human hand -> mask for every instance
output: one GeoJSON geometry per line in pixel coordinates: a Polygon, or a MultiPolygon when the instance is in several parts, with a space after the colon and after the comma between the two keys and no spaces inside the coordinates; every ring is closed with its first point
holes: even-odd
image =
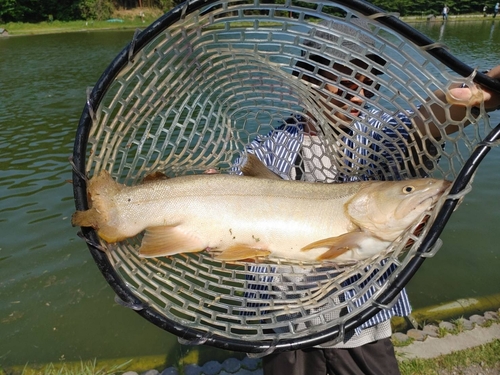
{"type": "MultiPolygon", "coordinates": [[[[479,88],[475,86],[471,87],[457,88],[450,89],[446,96],[449,103],[462,105],[475,107],[480,105],[484,100],[484,106],[487,111],[491,111],[500,109],[500,93],[483,87],[479,88]]],[[[500,81],[500,64],[487,72],[486,75],[487,75],[500,81]]]]}
{"type": "MultiPolygon", "coordinates": [[[[485,106],[486,110],[496,110],[500,109],[500,92],[489,91],[488,89],[483,89],[484,94],[485,106]]],[[[498,65],[491,69],[486,75],[500,81],[500,65],[498,65]]]]}

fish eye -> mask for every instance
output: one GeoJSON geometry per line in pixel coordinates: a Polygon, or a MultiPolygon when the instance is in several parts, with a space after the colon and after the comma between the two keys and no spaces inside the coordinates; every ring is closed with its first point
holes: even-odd
{"type": "Polygon", "coordinates": [[[415,191],[415,187],[410,185],[403,187],[403,193],[406,194],[413,193],[411,192],[415,191]]]}

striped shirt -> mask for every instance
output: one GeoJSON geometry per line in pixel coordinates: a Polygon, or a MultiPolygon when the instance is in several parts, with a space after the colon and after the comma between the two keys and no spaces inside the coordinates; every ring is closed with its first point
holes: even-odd
{"type": "MultiPolygon", "coordinates": [[[[321,182],[340,182],[376,179],[380,180],[399,179],[402,160],[407,150],[408,129],[412,127],[410,119],[405,114],[398,114],[396,118],[374,109],[367,109],[367,115],[363,115],[363,121],[355,121],[352,125],[352,131],[338,137],[334,145],[326,145],[317,137],[304,134],[304,120],[299,116],[290,118],[280,127],[263,136],[259,136],[246,146],[246,151],[255,155],[271,170],[284,179],[298,179],[321,182]]],[[[389,309],[383,309],[355,330],[359,335],[362,330],[388,320],[393,316],[408,316],[412,311],[406,291],[403,289],[394,305],[389,309]]],[[[260,284],[249,284],[250,290],[245,294],[249,298],[269,298],[264,291],[269,289],[266,283],[272,284],[273,276],[259,277],[260,284]]],[[[364,305],[373,295],[376,290],[373,286],[353,302],[356,307],[364,305]]],[[[356,293],[349,285],[357,281],[360,276],[353,276],[344,283],[346,300],[353,298],[356,293]]],[[[250,266],[250,271],[258,273],[269,273],[272,267],[261,265],[250,266]]],[[[244,157],[235,161],[233,172],[240,173],[239,168],[244,162],[244,157]]],[[[378,281],[381,286],[394,270],[392,267],[378,281]]],[[[254,277],[249,275],[249,280],[254,277]]]]}

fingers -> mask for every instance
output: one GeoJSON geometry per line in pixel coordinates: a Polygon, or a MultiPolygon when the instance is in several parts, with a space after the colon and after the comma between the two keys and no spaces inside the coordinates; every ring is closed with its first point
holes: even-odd
{"type": "MultiPolygon", "coordinates": [[[[485,104],[485,108],[490,111],[500,109],[500,92],[492,91],[487,88],[483,88],[483,99],[485,104]]],[[[488,76],[500,80],[500,64],[491,69],[485,74],[488,76]]],[[[481,103],[477,103],[476,106],[481,103]]]]}
{"type": "Polygon", "coordinates": [[[500,65],[497,66],[489,70],[486,74],[487,75],[490,77],[495,78],[500,78],[500,65]]]}

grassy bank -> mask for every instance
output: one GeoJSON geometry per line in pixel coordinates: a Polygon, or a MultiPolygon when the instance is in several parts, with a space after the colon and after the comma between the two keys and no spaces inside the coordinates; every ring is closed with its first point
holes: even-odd
{"type": "Polygon", "coordinates": [[[400,362],[400,370],[402,375],[419,375],[442,374],[462,374],[467,375],[471,374],[494,373],[499,373],[500,369],[500,340],[496,340],[490,343],[466,350],[454,352],[448,355],[444,355],[430,359],[415,359],[400,362]],[[493,370],[488,372],[484,370],[493,370]]]}
{"type": "MultiPolygon", "coordinates": [[[[145,28],[163,14],[162,10],[151,8],[143,8],[142,10],[138,9],[116,11],[111,21],[95,21],[91,20],[87,21],[83,20],[66,22],[60,21],[33,23],[14,23],[0,24],[0,28],[6,29],[10,36],[31,35],[71,32],[110,30],[145,28]],[[141,11],[144,15],[143,19],[140,17],[141,11]]],[[[492,20],[491,16],[485,17],[481,14],[468,14],[470,15],[450,16],[448,22],[477,21],[492,20]]],[[[420,16],[402,17],[402,20],[409,23],[428,22],[427,15],[420,16]]],[[[440,16],[429,22],[442,22],[440,16]]]]}
{"type": "Polygon", "coordinates": [[[6,29],[10,36],[33,35],[57,33],[91,31],[130,29],[134,29],[138,28],[143,29],[164,14],[161,10],[152,8],[143,8],[142,10],[138,9],[124,10],[116,11],[113,15],[113,19],[106,21],[83,20],[66,22],[55,20],[52,22],[47,21],[38,23],[14,23],[0,24],[0,28],[6,29]],[[140,17],[141,11],[145,17],[140,17]]]}
{"type": "MultiPolygon", "coordinates": [[[[493,342],[470,349],[461,351],[431,359],[419,359],[402,361],[400,364],[400,370],[402,375],[458,374],[498,373],[500,370],[500,339],[493,342]]],[[[25,366],[24,368],[10,369],[2,369],[0,366],[0,375],[104,375],[123,374],[124,372],[133,370],[141,372],[148,370],[136,365],[134,359],[120,364],[101,364],[95,361],[90,361],[73,364],[50,364],[43,367],[25,366]]],[[[164,369],[158,368],[159,372],[164,369]]],[[[179,374],[183,374],[180,370],[179,374]]]]}

